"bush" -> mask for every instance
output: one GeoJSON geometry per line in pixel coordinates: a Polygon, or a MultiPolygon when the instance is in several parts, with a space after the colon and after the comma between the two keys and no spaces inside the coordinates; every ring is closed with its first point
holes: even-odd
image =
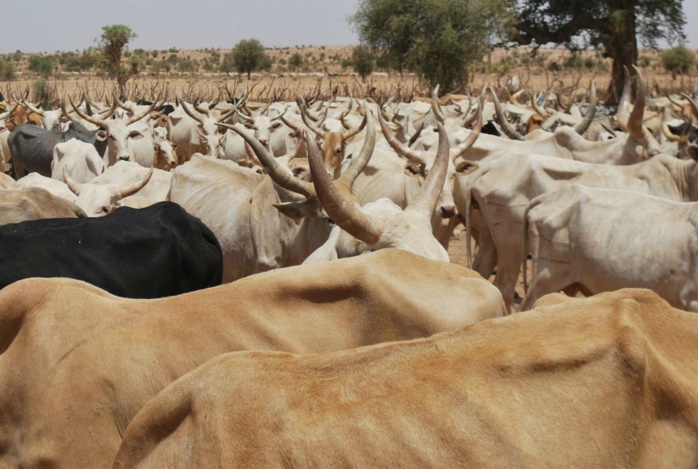
{"type": "Polygon", "coordinates": [[[10,62],[0,58],[0,80],[5,81],[12,81],[16,79],[16,74],[14,64],[10,62]]]}
{"type": "Polygon", "coordinates": [[[47,57],[43,57],[39,55],[33,55],[29,60],[28,64],[27,69],[38,74],[44,78],[48,78],[48,76],[52,73],[53,69],[53,61],[47,57]]]}
{"type": "Polygon", "coordinates": [[[664,67],[667,71],[671,72],[674,78],[677,74],[686,74],[693,67],[695,58],[693,53],[690,50],[683,46],[679,46],[663,51],[661,55],[661,60],[664,67]]]}

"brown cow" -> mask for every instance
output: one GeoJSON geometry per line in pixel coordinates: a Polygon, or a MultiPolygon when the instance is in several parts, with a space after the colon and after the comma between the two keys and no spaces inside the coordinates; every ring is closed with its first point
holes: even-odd
{"type": "Polygon", "coordinates": [[[331,354],[299,356],[286,353],[258,352],[231,353],[218,356],[172,384],[147,404],[129,425],[113,467],[487,467],[644,467],[696,468],[698,458],[698,316],[674,309],[649,290],[623,290],[590,298],[561,301],[559,295],[539,310],[479,324],[425,339],[381,345],[331,354]]]}
{"type": "Polygon", "coordinates": [[[0,466],[105,467],[113,461],[127,425],[140,409],[162,389],[198,365],[222,353],[239,350],[280,350],[297,353],[313,353],[335,351],[388,341],[423,337],[503,314],[504,308],[500,293],[488,282],[462,266],[429,260],[400,250],[392,249],[317,265],[292,267],[255,275],[223,286],[156,300],[121,299],[82,282],[69,279],[26,279],[0,290],[0,466]]]}
{"type": "Polygon", "coordinates": [[[53,195],[45,189],[34,187],[23,189],[10,189],[0,190],[0,225],[47,218],[67,218],[86,217],[85,212],[72,202],[53,195]]]}

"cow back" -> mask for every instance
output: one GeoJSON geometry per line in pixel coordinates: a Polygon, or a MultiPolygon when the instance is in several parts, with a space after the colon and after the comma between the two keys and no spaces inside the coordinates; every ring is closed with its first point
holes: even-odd
{"type": "Polygon", "coordinates": [[[0,288],[27,277],[67,277],[85,281],[118,296],[133,298],[154,298],[174,295],[220,284],[222,275],[222,256],[219,244],[212,232],[198,219],[188,214],[178,204],[162,202],[140,210],[123,207],[106,217],[96,218],[35,220],[0,227],[0,288]]]}

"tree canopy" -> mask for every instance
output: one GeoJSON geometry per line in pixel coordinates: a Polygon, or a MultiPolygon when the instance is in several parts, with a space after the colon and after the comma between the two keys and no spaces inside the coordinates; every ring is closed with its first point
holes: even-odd
{"type": "Polygon", "coordinates": [[[137,37],[137,34],[132,31],[130,27],[120,24],[102,26],[103,34],[97,39],[99,48],[103,54],[105,70],[112,76],[116,78],[122,99],[125,99],[125,84],[131,76],[137,72],[137,64],[132,64],[126,68],[121,62],[123,52],[129,42],[137,37]]]}
{"type": "Polygon", "coordinates": [[[246,73],[249,80],[252,72],[258,70],[267,68],[271,65],[270,58],[266,55],[264,47],[257,39],[248,39],[242,40],[236,44],[230,54],[230,58],[229,62],[238,73],[246,73]]]}
{"type": "Polygon", "coordinates": [[[468,78],[468,67],[483,56],[489,49],[494,41],[505,36],[510,19],[512,0],[361,0],[357,12],[348,19],[358,33],[362,43],[375,47],[379,51],[381,61],[391,68],[400,71],[408,70],[422,74],[432,85],[441,84],[442,91],[449,91],[453,87],[466,83],[468,78]]]}
{"type": "Polygon", "coordinates": [[[563,44],[572,49],[590,46],[600,48],[605,56],[612,59],[612,80],[609,90],[609,101],[613,102],[619,98],[623,87],[623,65],[631,69],[631,65],[636,65],[638,58],[637,37],[645,47],[656,48],[659,40],[664,39],[671,43],[684,41],[683,28],[686,22],[680,0],[528,0],[517,2],[515,29],[512,39],[519,44],[540,46],[549,43],[563,44]]]}

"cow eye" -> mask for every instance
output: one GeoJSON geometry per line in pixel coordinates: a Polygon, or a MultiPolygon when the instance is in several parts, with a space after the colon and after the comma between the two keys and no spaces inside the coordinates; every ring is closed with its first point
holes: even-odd
{"type": "Polygon", "coordinates": [[[323,216],[322,219],[323,222],[329,225],[334,225],[334,224],[333,220],[329,217],[327,216],[323,216]]]}
{"type": "Polygon", "coordinates": [[[142,137],[143,135],[139,132],[134,131],[129,134],[129,138],[134,139],[138,139],[142,137]]]}

